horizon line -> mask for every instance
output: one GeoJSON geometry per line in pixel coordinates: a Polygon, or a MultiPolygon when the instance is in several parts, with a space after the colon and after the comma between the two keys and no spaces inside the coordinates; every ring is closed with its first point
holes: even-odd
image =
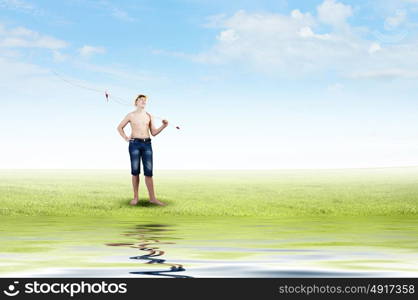
{"type": "MultiPolygon", "coordinates": [[[[255,171],[266,171],[289,170],[329,170],[362,169],[378,169],[401,168],[417,168],[418,165],[410,165],[408,166],[387,166],[353,167],[327,167],[323,168],[319,167],[300,167],[290,168],[252,168],[240,169],[236,168],[224,169],[207,169],[203,168],[199,169],[184,168],[172,169],[158,169],[154,171],[244,171],[248,170],[255,171]]],[[[103,171],[107,170],[122,171],[130,171],[125,168],[64,168],[66,167],[60,168],[1,168],[0,166],[0,170],[36,170],[79,170],[88,171],[99,170],[103,171]]]]}

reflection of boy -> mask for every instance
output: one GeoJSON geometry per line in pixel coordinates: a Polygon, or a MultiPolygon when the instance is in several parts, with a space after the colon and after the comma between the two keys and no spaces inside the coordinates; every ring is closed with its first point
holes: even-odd
{"type": "Polygon", "coordinates": [[[153,178],[153,154],[150,135],[155,136],[168,126],[168,121],[164,119],[161,126],[157,129],[154,125],[154,120],[152,116],[144,110],[147,103],[147,96],[139,94],[135,101],[136,110],[128,113],[118,126],[117,129],[120,134],[129,144],[129,150],[131,165],[132,184],[134,193],[134,199],[129,203],[135,206],[138,202],[139,176],[140,170],[140,162],[142,159],[145,181],[149,194],[150,202],[159,205],[164,205],[166,204],[156,199],[154,191],[153,178]],[[131,126],[131,136],[127,137],[124,131],[124,128],[129,122],[131,126]]]}

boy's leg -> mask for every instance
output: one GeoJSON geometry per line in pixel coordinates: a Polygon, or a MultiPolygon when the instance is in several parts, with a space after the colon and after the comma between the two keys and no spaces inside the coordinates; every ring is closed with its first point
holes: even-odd
{"type": "Polygon", "coordinates": [[[166,204],[156,199],[154,189],[153,181],[153,177],[151,176],[145,176],[145,182],[147,187],[150,200],[151,203],[154,203],[162,206],[166,204]]]}
{"type": "Polygon", "coordinates": [[[135,205],[137,204],[139,199],[138,199],[139,181],[139,175],[132,175],[132,183],[134,195],[134,199],[130,202],[131,205],[135,205]]]}
{"type": "Polygon", "coordinates": [[[150,200],[151,203],[154,203],[162,206],[166,204],[156,199],[155,194],[153,180],[153,153],[151,143],[146,143],[144,149],[141,153],[144,171],[145,181],[147,187],[150,200]]]}
{"type": "Polygon", "coordinates": [[[132,184],[134,195],[134,199],[129,203],[132,205],[136,205],[138,202],[139,179],[140,167],[140,150],[136,142],[130,141],[129,144],[129,150],[131,165],[132,184]]]}

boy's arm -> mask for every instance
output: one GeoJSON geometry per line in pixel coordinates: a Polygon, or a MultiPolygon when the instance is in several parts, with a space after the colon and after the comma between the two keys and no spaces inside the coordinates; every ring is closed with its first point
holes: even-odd
{"type": "Polygon", "coordinates": [[[156,136],[158,134],[165,128],[168,126],[168,121],[164,119],[162,122],[164,123],[158,128],[155,127],[155,122],[153,116],[151,114],[147,113],[149,115],[150,119],[150,132],[152,136],[156,136]]]}
{"type": "Polygon", "coordinates": [[[127,136],[126,135],[124,131],[124,127],[130,122],[130,114],[127,114],[123,120],[120,123],[117,128],[118,131],[121,136],[127,141],[129,141],[130,138],[127,136]]]}

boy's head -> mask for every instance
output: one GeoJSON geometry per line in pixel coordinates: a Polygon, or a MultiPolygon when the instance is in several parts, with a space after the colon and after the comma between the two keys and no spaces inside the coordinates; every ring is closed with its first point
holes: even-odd
{"type": "Polygon", "coordinates": [[[144,108],[147,102],[147,96],[142,94],[139,94],[135,100],[134,105],[137,107],[144,108]]]}

